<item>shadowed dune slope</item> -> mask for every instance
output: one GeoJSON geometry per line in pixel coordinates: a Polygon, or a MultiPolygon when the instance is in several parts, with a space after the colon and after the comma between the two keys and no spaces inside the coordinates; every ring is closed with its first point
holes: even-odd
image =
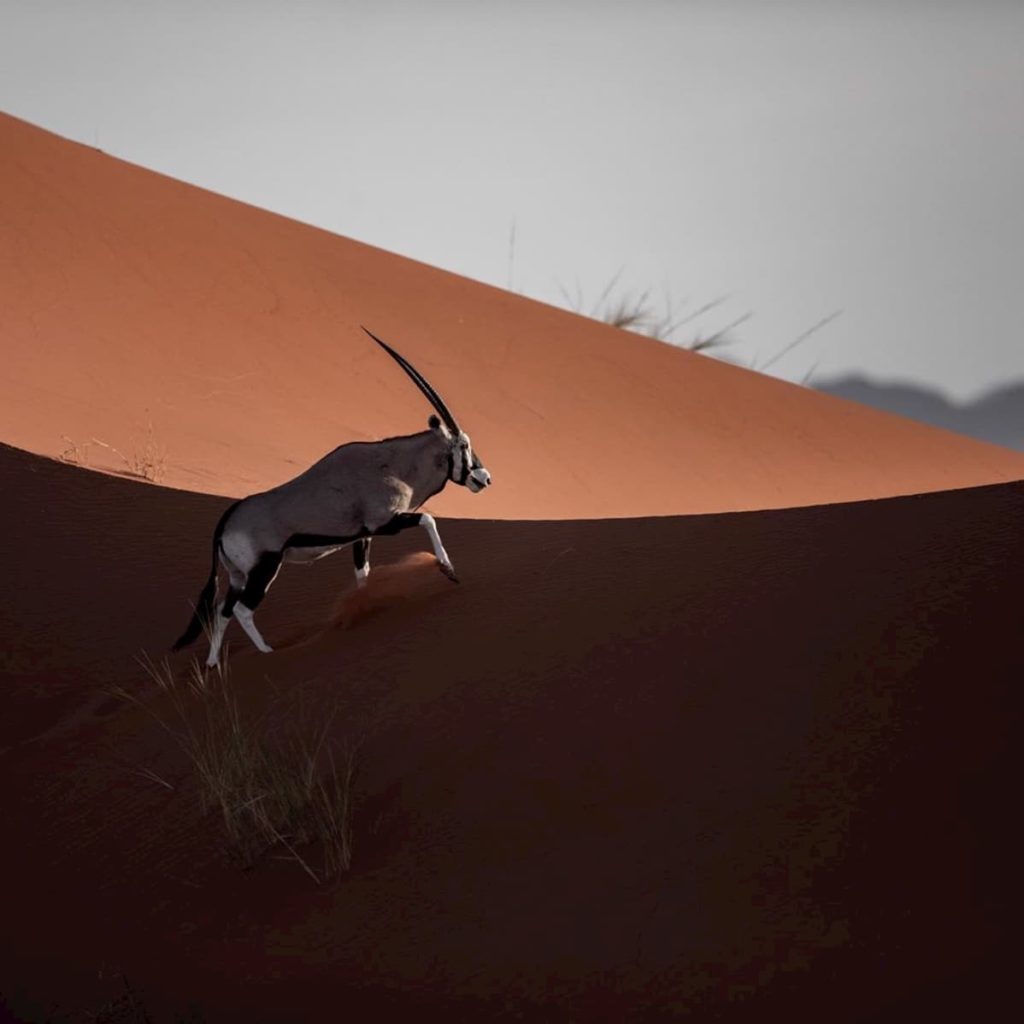
{"type": "Polygon", "coordinates": [[[468,517],[584,518],[785,507],[937,490],[1024,478],[1024,457],[698,356],[297,223],[138,168],[0,115],[0,336],[5,364],[0,379],[0,439],[24,449],[114,471],[147,462],[166,485],[232,496],[278,484],[342,442],[421,430],[429,408],[400,371],[357,330],[364,322],[414,361],[447,399],[502,485],[478,501],[459,491],[439,498],[439,510],[468,517]]]}
{"type": "Polygon", "coordinates": [[[275,689],[314,708],[334,704],[333,735],[360,741],[354,870],[333,887],[318,890],[295,864],[270,858],[246,874],[223,861],[215,819],[203,819],[176,744],[148,716],[102,692],[114,684],[149,695],[137,654],[159,656],[181,628],[209,564],[205,541],[225,502],[88,473],[3,447],[0,451],[4,550],[0,589],[0,794],[5,834],[0,872],[0,989],[13,1013],[95,1009],[118,993],[122,971],[153,1014],[201,1007],[205,1020],[440,1019],[650,1021],[688,1010],[714,1020],[819,1019],[977,1019],[1010,998],[1020,910],[1018,806],[1024,486],[1011,484],[871,502],[703,517],[540,523],[449,521],[441,527],[464,584],[450,585],[418,551],[422,538],[379,540],[363,615],[351,617],[351,567],[345,555],[284,571],[259,615],[275,654],[261,657],[233,633],[232,683],[247,702],[265,702],[275,689]]]}

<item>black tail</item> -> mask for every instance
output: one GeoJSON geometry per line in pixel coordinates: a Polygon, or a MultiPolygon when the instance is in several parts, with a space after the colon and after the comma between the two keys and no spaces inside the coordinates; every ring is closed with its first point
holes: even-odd
{"type": "Polygon", "coordinates": [[[217,572],[220,543],[226,520],[238,503],[236,502],[225,511],[217,525],[213,539],[212,562],[210,575],[197,600],[193,616],[182,635],[176,640],[171,649],[177,651],[193,643],[211,620],[217,588],[217,572]]]}

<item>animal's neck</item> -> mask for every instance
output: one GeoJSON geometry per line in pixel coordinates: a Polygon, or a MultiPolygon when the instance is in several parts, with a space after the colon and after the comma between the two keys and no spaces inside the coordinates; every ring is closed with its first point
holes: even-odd
{"type": "Polygon", "coordinates": [[[402,438],[402,443],[395,466],[396,473],[412,490],[410,509],[416,509],[445,486],[449,473],[449,445],[432,430],[402,438]]]}

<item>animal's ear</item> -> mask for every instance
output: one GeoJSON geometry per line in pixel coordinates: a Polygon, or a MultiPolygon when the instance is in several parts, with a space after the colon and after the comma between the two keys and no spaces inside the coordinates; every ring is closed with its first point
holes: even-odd
{"type": "Polygon", "coordinates": [[[448,443],[451,444],[452,435],[448,428],[437,415],[430,415],[428,422],[429,428],[437,435],[448,443]]]}

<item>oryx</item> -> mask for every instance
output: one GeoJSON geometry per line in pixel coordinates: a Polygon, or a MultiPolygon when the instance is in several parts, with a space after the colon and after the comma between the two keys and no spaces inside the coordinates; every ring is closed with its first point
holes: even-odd
{"type": "Polygon", "coordinates": [[[358,586],[364,584],[369,571],[369,548],[372,537],[395,534],[416,525],[426,529],[442,573],[458,582],[431,515],[415,511],[450,480],[476,493],[490,485],[491,477],[472,448],[471,442],[436,391],[408,361],[364,327],[364,331],[403,368],[440,414],[429,418],[427,431],[373,442],[352,442],[336,448],[297,477],[270,490],[244,498],[227,509],[214,530],[211,574],[199,597],[193,618],[172,649],[177,650],[193,642],[205,625],[212,637],[207,666],[217,665],[225,631],[233,616],[261,652],[271,652],[255,625],[253,615],[279,571],[282,561],[312,561],[352,544],[358,586]],[[226,569],[230,585],[215,615],[218,563],[226,569]]]}

